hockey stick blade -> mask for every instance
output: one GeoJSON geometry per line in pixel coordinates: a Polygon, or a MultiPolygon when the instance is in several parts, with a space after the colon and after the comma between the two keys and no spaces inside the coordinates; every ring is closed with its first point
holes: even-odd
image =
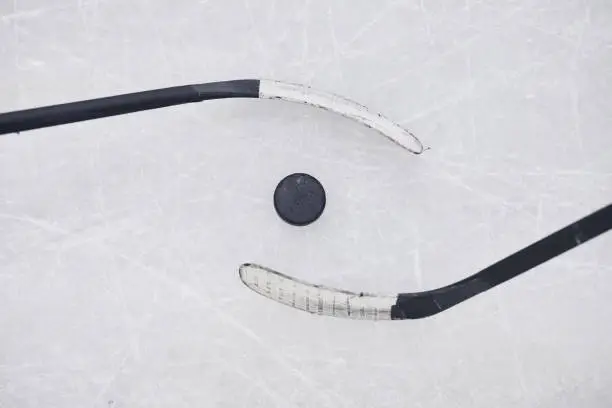
{"type": "Polygon", "coordinates": [[[257,264],[247,263],[240,266],[239,271],[240,279],[248,288],[265,297],[296,309],[319,315],[365,320],[393,320],[418,319],[432,316],[459,304],[498,285],[522,274],[612,229],[612,204],[611,204],[549,235],[463,280],[441,288],[417,293],[401,293],[393,295],[383,295],[361,292],[354,292],[308,283],[257,264]]]}
{"type": "Polygon", "coordinates": [[[299,103],[333,112],[373,129],[396,144],[413,154],[419,154],[426,150],[420,140],[412,133],[378,113],[372,112],[366,107],[342,96],[317,90],[305,85],[266,79],[242,79],[171,87],[49,106],[5,113],[0,113],[0,135],[14,133],[138,112],[172,106],[218,99],[237,98],[247,98],[270,99],[299,103]]]}

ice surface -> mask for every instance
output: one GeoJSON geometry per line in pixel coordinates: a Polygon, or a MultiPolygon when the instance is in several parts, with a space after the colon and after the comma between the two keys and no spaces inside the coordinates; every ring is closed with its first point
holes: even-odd
{"type": "Polygon", "coordinates": [[[267,300],[244,287],[237,276],[242,262],[256,262],[309,281],[356,291],[389,292],[429,289],[458,280],[612,201],[612,4],[605,0],[447,1],[328,0],[324,1],[0,0],[0,111],[4,111],[187,83],[255,77],[298,82],[347,96],[403,124],[433,149],[414,157],[368,129],[325,111],[275,101],[231,100],[202,103],[0,137],[0,406],[7,407],[402,407],[609,407],[612,403],[612,236],[608,234],[447,312],[426,320],[372,323],[311,316],[267,300]],[[329,200],[321,220],[303,229],[280,222],[272,206],[272,191],[281,178],[294,171],[311,173],[325,184],[329,200]]]}

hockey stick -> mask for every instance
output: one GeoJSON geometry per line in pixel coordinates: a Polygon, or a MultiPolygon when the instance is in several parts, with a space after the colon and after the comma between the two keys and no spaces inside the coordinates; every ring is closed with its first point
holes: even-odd
{"type": "Polygon", "coordinates": [[[471,276],[453,284],[437,289],[415,293],[402,293],[394,295],[380,295],[362,292],[358,293],[308,283],[256,264],[242,264],[239,270],[240,279],[248,287],[263,296],[286,305],[314,314],[366,320],[396,320],[425,318],[439,313],[463,302],[558,256],[612,229],[612,204],[611,204],[571,224],[524,248],[471,276]]]}
{"type": "Polygon", "coordinates": [[[0,135],[125,114],[171,106],[217,99],[232,98],[246,98],[275,99],[305,104],[331,111],[358,122],[377,131],[413,154],[421,154],[425,149],[420,140],[410,132],[379,114],[372,112],[366,107],[341,96],[316,90],[307,86],[272,80],[246,79],[188,85],[127,94],[24,110],[0,114],[0,135]]]}

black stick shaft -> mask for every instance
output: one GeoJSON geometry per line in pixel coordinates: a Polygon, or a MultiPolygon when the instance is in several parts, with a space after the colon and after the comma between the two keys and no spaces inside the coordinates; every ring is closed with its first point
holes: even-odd
{"type": "Polygon", "coordinates": [[[420,293],[405,293],[399,295],[397,304],[392,311],[392,317],[396,319],[414,319],[432,316],[520,275],[612,229],[612,204],[611,204],[569,225],[512,254],[475,274],[459,282],[442,288],[420,293]]]}
{"type": "Polygon", "coordinates": [[[101,118],[160,108],[170,106],[196,102],[213,99],[244,97],[249,98],[257,98],[259,91],[259,80],[235,80],[202,84],[180,86],[81,101],[0,114],[0,135],[101,118]]]}

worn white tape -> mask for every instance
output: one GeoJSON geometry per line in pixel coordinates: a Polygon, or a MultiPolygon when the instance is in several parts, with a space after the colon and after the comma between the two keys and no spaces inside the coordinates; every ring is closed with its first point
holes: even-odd
{"type": "Polygon", "coordinates": [[[246,286],[262,296],[288,306],[314,314],[362,320],[391,320],[391,309],[397,300],[397,296],[378,295],[365,293],[356,293],[308,283],[259,265],[251,264],[243,264],[239,271],[240,278],[246,286]]]}
{"type": "Polygon", "coordinates": [[[378,113],[374,113],[364,106],[341,96],[334,94],[320,91],[304,85],[272,80],[260,79],[259,98],[264,99],[276,99],[304,104],[328,110],[358,122],[377,131],[395,143],[414,154],[421,154],[425,149],[420,140],[412,133],[378,113]]]}

